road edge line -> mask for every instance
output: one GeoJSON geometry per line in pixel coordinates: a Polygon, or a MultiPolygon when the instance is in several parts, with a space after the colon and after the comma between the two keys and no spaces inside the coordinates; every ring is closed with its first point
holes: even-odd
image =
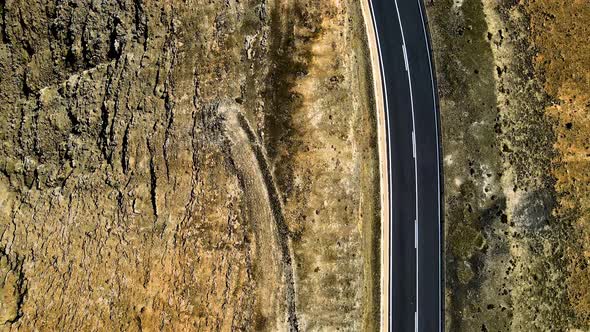
{"type": "Polygon", "coordinates": [[[379,155],[381,218],[381,262],[380,277],[381,281],[380,290],[381,294],[380,307],[380,323],[381,331],[389,331],[389,272],[390,268],[389,263],[389,237],[390,227],[389,222],[390,218],[389,203],[389,186],[387,148],[386,140],[387,142],[384,95],[381,72],[377,36],[375,29],[374,22],[369,3],[372,0],[361,0],[361,6],[366,33],[368,48],[369,48],[374,98],[374,106],[377,113],[377,131],[379,155]]]}

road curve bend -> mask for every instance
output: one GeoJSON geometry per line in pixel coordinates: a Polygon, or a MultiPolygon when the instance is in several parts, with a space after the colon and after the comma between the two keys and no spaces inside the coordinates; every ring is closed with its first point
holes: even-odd
{"type": "Polygon", "coordinates": [[[385,105],[385,126],[387,149],[389,207],[389,247],[389,271],[387,285],[389,308],[387,323],[389,331],[415,331],[426,332],[443,331],[444,324],[442,287],[443,283],[442,246],[442,172],[440,152],[440,126],[436,87],[424,6],[421,0],[368,0],[370,5],[373,22],[377,36],[380,72],[385,105]]]}

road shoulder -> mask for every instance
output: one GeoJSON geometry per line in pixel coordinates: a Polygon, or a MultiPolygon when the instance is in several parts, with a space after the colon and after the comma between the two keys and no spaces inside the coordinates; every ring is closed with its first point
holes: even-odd
{"type": "Polygon", "coordinates": [[[389,291],[389,244],[389,213],[390,215],[388,200],[389,196],[388,183],[389,180],[387,170],[389,166],[387,159],[386,122],[384,104],[384,97],[382,88],[382,80],[380,68],[377,34],[371,12],[370,4],[368,0],[361,0],[361,4],[363,17],[369,49],[373,88],[373,104],[374,108],[377,113],[377,123],[380,172],[381,234],[381,269],[380,274],[381,278],[380,325],[383,331],[388,330],[388,323],[389,301],[388,297],[389,291]]]}

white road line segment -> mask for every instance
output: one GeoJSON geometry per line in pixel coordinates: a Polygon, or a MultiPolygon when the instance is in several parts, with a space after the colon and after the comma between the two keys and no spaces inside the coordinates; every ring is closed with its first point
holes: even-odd
{"type": "MultiPolygon", "coordinates": [[[[419,271],[419,265],[418,263],[419,249],[417,245],[416,252],[416,294],[415,321],[416,319],[415,327],[415,331],[418,331],[419,321],[419,300],[418,293],[419,287],[418,279],[419,271]]],[[[415,117],[413,95],[411,80],[411,72],[410,67],[408,61],[407,68],[407,72],[409,87],[411,105],[412,119],[413,132],[415,132],[415,117]]],[[[415,209],[416,223],[418,223],[419,216],[418,215],[418,188],[417,165],[417,155],[414,159],[415,185],[415,209]]],[[[402,38],[403,48],[405,51],[405,37],[400,15],[399,8],[397,0],[394,0],[399,24],[402,38]]],[[[418,232],[416,232],[414,237],[418,238],[419,236],[418,232]]]]}
{"type": "Polygon", "coordinates": [[[402,44],[402,50],[404,58],[404,63],[406,72],[407,71],[409,71],[409,63],[408,59],[407,52],[405,45],[406,44],[402,44]]]}
{"type": "Polygon", "coordinates": [[[413,158],[416,158],[416,138],[415,133],[416,132],[412,131],[412,148],[413,158]]]}

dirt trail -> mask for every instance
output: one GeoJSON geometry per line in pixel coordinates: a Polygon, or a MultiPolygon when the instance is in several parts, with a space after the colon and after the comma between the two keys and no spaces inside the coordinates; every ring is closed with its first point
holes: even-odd
{"type": "MultiPolygon", "coordinates": [[[[248,195],[252,215],[257,221],[255,228],[257,241],[260,245],[258,257],[261,261],[260,266],[266,266],[265,271],[260,276],[263,280],[269,278],[267,270],[269,266],[273,266],[281,272],[270,274],[273,280],[268,281],[268,286],[262,289],[276,290],[277,285],[282,284],[284,289],[288,319],[288,330],[293,331],[299,331],[296,309],[296,299],[291,251],[289,247],[290,233],[285,222],[281,198],[269,167],[266,155],[252,128],[246,119],[235,106],[221,105],[219,113],[225,120],[225,132],[231,142],[230,150],[237,170],[244,182],[244,187],[248,195]],[[275,239],[269,242],[268,239],[275,239]]],[[[263,311],[268,312],[274,310],[279,311],[273,314],[278,320],[283,316],[281,312],[283,305],[281,304],[278,309],[271,306],[263,311]]],[[[280,295],[275,292],[273,296],[280,299],[280,295]]],[[[285,326],[281,326],[280,330],[285,330],[285,326]]]]}

